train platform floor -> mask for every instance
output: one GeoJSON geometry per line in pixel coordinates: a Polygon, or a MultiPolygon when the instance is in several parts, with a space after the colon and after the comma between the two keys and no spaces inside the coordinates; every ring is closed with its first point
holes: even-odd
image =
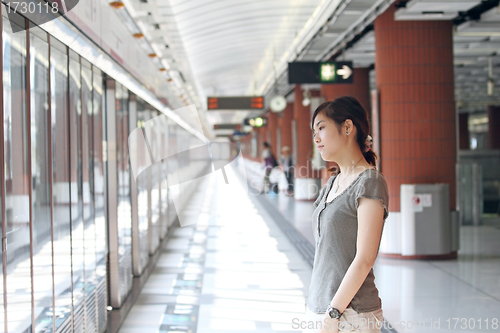
{"type": "MultiPolygon", "coordinates": [[[[308,291],[311,272],[311,258],[307,248],[313,248],[310,218],[313,203],[296,201],[281,193],[277,195],[257,195],[242,182],[235,186],[231,194],[221,189],[222,184],[207,181],[191,200],[182,214],[194,223],[174,230],[161,249],[156,265],[119,330],[120,333],[170,333],[191,332],[196,333],[249,332],[301,332],[294,324],[304,320],[304,301],[308,291]]],[[[405,260],[378,258],[374,270],[383,305],[385,324],[383,332],[497,332],[500,324],[500,226],[465,226],[460,228],[460,247],[458,259],[441,261],[405,260]]]]}

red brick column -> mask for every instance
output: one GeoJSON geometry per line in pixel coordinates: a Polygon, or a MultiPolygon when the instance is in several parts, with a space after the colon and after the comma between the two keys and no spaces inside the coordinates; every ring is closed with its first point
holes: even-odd
{"type": "Polygon", "coordinates": [[[447,183],[450,187],[450,211],[455,209],[455,170],[456,154],[454,83],[452,21],[394,21],[394,5],[377,18],[374,23],[376,46],[375,66],[376,70],[376,84],[380,94],[381,146],[381,167],[389,186],[391,211],[400,211],[400,185],[417,183],[447,183]]]}
{"type": "Polygon", "coordinates": [[[286,108],[279,114],[278,119],[278,126],[280,127],[281,137],[281,143],[282,147],[285,146],[289,146],[291,149],[291,154],[294,154],[292,144],[292,124],[291,126],[293,115],[293,103],[287,103],[286,108]]]}
{"type": "Polygon", "coordinates": [[[277,135],[276,130],[278,126],[278,115],[275,113],[269,110],[267,113],[267,119],[266,136],[267,138],[269,132],[269,135],[271,139],[269,143],[271,146],[271,150],[273,153],[275,157],[279,159],[279,153],[277,150],[277,135]]]}
{"type": "Polygon", "coordinates": [[[262,150],[259,145],[259,133],[260,129],[258,128],[253,128],[251,132],[247,135],[245,137],[242,141],[242,150],[244,157],[250,160],[255,161],[260,163],[260,154],[262,150]],[[257,141],[257,153],[256,157],[252,157],[252,140],[254,136],[254,134],[257,141]]]}
{"type": "MultiPolygon", "coordinates": [[[[294,89],[295,100],[293,104],[293,118],[295,121],[297,129],[297,151],[295,153],[297,162],[295,168],[295,198],[299,200],[310,200],[316,198],[321,185],[320,172],[312,169],[311,161],[313,145],[312,132],[310,125],[311,119],[311,111],[310,106],[305,107],[302,105],[303,91],[298,84],[294,89]]],[[[311,91],[311,97],[319,95],[319,92],[311,91]]]]}
{"type": "Polygon", "coordinates": [[[470,140],[468,128],[468,113],[460,113],[458,118],[459,126],[459,149],[462,150],[468,150],[470,146],[469,140],[470,142],[470,140]]]}
{"type": "Polygon", "coordinates": [[[244,158],[251,158],[251,140],[252,134],[250,133],[241,139],[241,148],[242,154],[244,158]]]}
{"type": "Polygon", "coordinates": [[[256,133],[257,149],[257,155],[256,157],[258,161],[260,161],[260,157],[262,153],[263,147],[262,148],[263,142],[266,140],[262,140],[264,130],[265,129],[261,127],[259,128],[255,128],[252,130],[256,133]]]}
{"type": "MultiPolygon", "coordinates": [[[[367,68],[354,68],[353,73],[353,83],[349,84],[329,84],[321,85],[321,96],[325,97],[326,101],[331,101],[339,97],[346,96],[351,96],[356,98],[367,112],[370,114],[370,97],[369,74],[370,70],[367,68]]],[[[330,177],[330,173],[326,170],[322,170],[321,175],[323,185],[330,177]]],[[[327,168],[337,166],[336,162],[327,162],[327,168]]]]}
{"type": "Polygon", "coordinates": [[[500,134],[497,132],[500,128],[500,106],[489,105],[488,108],[488,148],[493,149],[500,149],[500,134]]]}

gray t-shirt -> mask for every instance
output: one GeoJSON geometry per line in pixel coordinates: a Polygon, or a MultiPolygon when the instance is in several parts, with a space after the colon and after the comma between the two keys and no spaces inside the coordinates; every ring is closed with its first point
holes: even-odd
{"type": "MultiPolygon", "coordinates": [[[[367,169],[362,172],[347,188],[330,202],[324,202],[332,186],[335,176],[331,177],[321,191],[319,196],[314,203],[315,209],[312,218],[313,233],[315,238],[316,248],[310,288],[306,303],[310,310],[316,313],[325,313],[331,302],[356,254],[357,231],[358,227],[357,214],[358,201],[360,197],[381,200],[384,207],[384,221],[388,215],[388,204],[389,198],[387,185],[384,176],[378,171],[374,169],[367,169]]],[[[381,308],[381,301],[378,295],[378,291],[374,283],[373,269],[371,269],[363,284],[351,301],[350,306],[358,313],[374,311],[381,308]]]]}

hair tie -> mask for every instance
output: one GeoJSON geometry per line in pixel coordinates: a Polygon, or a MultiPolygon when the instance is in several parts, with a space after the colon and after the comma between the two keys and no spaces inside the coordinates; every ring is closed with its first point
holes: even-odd
{"type": "Polygon", "coordinates": [[[372,148],[371,149],[373,142],[373,138],[369,135],[368,135],[365,141],[365,147],[364,151],[365,153],[371,150],[372,148]]]}

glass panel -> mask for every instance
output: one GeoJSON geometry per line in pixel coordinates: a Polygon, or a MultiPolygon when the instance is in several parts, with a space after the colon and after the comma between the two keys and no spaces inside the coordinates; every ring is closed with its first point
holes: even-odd
{"type": "MultiPolygon", "coordinates": [[[[170,119],[167,119],[168,127],[168,135],[167,156],[173,155],[179,152],[177,142],[179,138],[177,131],[178,127],[174,121],[170,119]]],[[[168,216],[168,226],[170,227],[174,222],[177,218],[177,214],[174,203],[173,199],[177,193],[174,193],[171,188],[168,188],[168,195],[167,195],[169,203],[168,216]]],[[[167,179],[175,179],[175,171],[178,167],[178,163],[177,159],[168,159],[168,158],[163,161],[167,164],[166,170],[167,168],[168,175],[167,179]]]]}
{"type": "Polygon", "coordinates": [[[68,125],[68,72],[67,68],[68,58],[66,52],[60,51],[66,47],[51,38],[51,57],[50,61],[51,81],[51,120],[52,136],[51,140],[52,150],[53,185],[52,183],[53,209],[54,249],[54,272],[56,329],[62,326],[70,325],[71,311],[71,264],[70,213],[71,198],[70,193],[69,148],[68,125]]]}
{"type": "Polygon", "coordinates": [[[91,151],[93,169],[94,185],[91,190],[94,201],[96,233],[96,273],[97,293],[98,331],[100,332],[106,325],[107,315],[106,262],[106,223],[104,207],[105,201],[104,197],[105,191],[105,170],[103,156],[103,141],[104,135],[103,118],[104,114],[103,109],[104,102],[103,101],[104,96],[103,91],[103,78],[100,71],[94,71],[93,76],[93,111],[91,116],[92,120],[91,122],[93,129],[93,145],[91,151]]]}
{"type": "MultiPolygon", "coordinates": [[[[3,333],[5,328],[5,323],[4,290],[4,284],[3,286],[4,278],[4,273],[3,275],[4,268],[3,263],[3,259],[1,259],[2,263],[2,268],[0,272],[0,332],[3,333]]],[[[0,213],[0,234],[2,238],[3,236],[4,227],[4,222],[5,216],[0,213]]],[[[3,247],[0,247],[0,252],[1,258],[3,258],[3,247]]],[[[1,157],[0,163],[3,163],[4,156],[1,157]]],[[[2,12],[5,8],[5,6],[1,5],[2,12]]],[[[3,195],[3,191],[4,190],[0,191],[0,196],[3,195]]],[[[6,19],[2,17],[3,21],[6,19]]],[[[2,106],[2,113],[3,111],[3,104],[2,106]]],[[[4,46],[2,51],[5,49],[4,46]]],[[[2,209],[1,205],[0,209],[2,209]]]]}
{"type": "Polygon", "coordinates": [[[43,332],[53,324],[52,254],[52,238],[50,180],[49,131],[49,51],[47,42],[31,34],[30,41],[31,124],[31,157],[32,179],[33,241],[33,280],[35,332],[43,332]]]}
{"type": "MultiPolygon", "coordinates": [[[[159,181],[160,189],[160,238],[163,239],[166,235],[168,227],[167,224],[168,218],[167,213],[168,205],[167,170],[167,164],[166,159],[162,159],[160,167],[160,177],[159,181]]],[[[159,137],[159,144],[158,142],[161,157],[168,156],[168,124],[166,116],[162,115],[161,117],[158,117],[159,126],[160,130],[159,137]]]]}
{"type": "MultiPolygon", "coordinates": [[[[153,254],[156,250],[159,244],[160,234],[159,226],[160,224],[160,189],[161,166],[161,162],[157,162],[150,167],[151,177],[150,198],[151,216],[150,239],[150,246],[149,253],[153,254]]],[[[161,156],[161,146],[160,142],[161,138],[160,136],[161,128],[159,120],[156,117],[158,116],[158,112],[149,105],[147,105],[148,112],[151,120],[147,122],[145,130],[150,147],[152,156],[155,157],[161,156]]]]}
{"type": "MultiPolygon", "coordinates": [[[[2,268],[0,271],[0,333],[1,333],[5,332],[4,327],[5,329],[5,320],[4,295],[4,288],[3,284],[4,280],[3,269],[4,268],[3,263],[3,259],[0,259],[2,263],[2,268]]],[[[3,214],[0,213],[0,234],[3,238],[3,226],[4,218],[3,214]]],[[[1,246],[0,249],[0,258],[3,258],[3,250],[1,246]]],[[[4,191],[0,191],[0,199],[3,192],[4,191]]],[[[0,202],[0,212],[2,208],[1,204],[1,200],[0,202]]],[[[1,160],[2,162],[3,160],[3,156],[1,160]]]]}
{"type": "Polygon", "coordinates": [[[83,332],[84,324],[84,260],[84,239],[83,210],[83,163],[81,151],[82,151],[82,121],[81,116],[82,112],[81,99],[81,82],[80,63],[78,57],[74,52],[70,50],[69,65],[69,108],[70,158],[70,166],[71,180],[70,184],[71,198],[71,214],[72,280],[73,294],[72,292],[73,310],[73,329],[75,333],[83,332]]]}
{"type": "MultiPolygon", "coordinates": [[[[161,189],[160,187],[161,193],[161,239],[165,238],[168,231],[169,212],[168,211],[169,207],[168,198],[168,174],[167,163],[166,159],[161,162],[162,173],[161,176],[161,189]]],[[[162,143],[167,146],[168,142],[166,141],[167,137],[167,128],[166,126],[163,135],[163,139],[162,143]]]]}
{"type": "Polygon", "coordinates": [[[4,18],[3,23],[3,54],[4,132],[5,199],[7,250],[7,324],[9,332],[23,332],[31,328],[31,314],[30,237],[29,219],[30,215],[29,181],[30,173],[28,142],[28,119],[26,93],[26,31],[13,33],[10,22],[4,18]]]}
{"type": "MultiPolygon", "coordinates": [[[[145,176],[138,177],[138,219],[139,241],[139,251],[141,272],[146,266],[149,258],[148,237],[148,190],[149,186],[148,183],[150,176],[150,167],[143,171],[145,176]]],[[[137,97],[137,117],[138,127],[144,128],[146,121],[150,119],[145,108],[145,102],[141,99],[137,97]]],[[[138,151],[138,160],[141,168],[145,168],[148,166],[143,164],[147,159],[145,155],[149,153],[145,150],[138,151]]]]}
{"type": "Polygon", "coordinates": [[[123,300],[125,299],[132,285],[132,264],[131,241],[131,208],[130,185],[130,172],[128,152],[129,119],[128,106],[128,91],[122,87],[119,83],[116,83],[116,98],[117,114],[116,118],[117,134],[117,140],[118,186],[118,207],[117,212],[118,234],[118,243],[120,279],[120,293],[123,300]]]}
{"type": "Polygon", "coordinates": [[[92,132],[91,118],[93,110],[92,89],[92,73],[89,63],[82,59],[82,67],[81,71],[82,83],[82,110],[81,114],[82,140],[82,155],[83,183],[82,192],[84,212],[84,260],[85,264],[84,268],[85,290],[85,332],[94,332],[96,328],[96,321],[95,304],[96,300],[95,296],[96,278],[96,256],[94,208],[93,187],[94,186],[93,177],[92,158],[91,153],[93,133],[92,132]]]}

